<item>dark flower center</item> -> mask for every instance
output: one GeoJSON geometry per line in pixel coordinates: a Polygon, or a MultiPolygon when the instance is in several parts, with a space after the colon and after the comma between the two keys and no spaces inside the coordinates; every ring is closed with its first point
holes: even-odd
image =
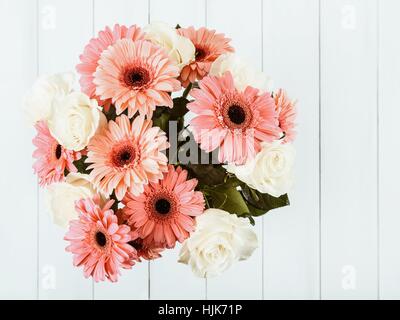
{"type": "Polygon", "coordinates": [[[114,166],[119,167],[125,167],[123,166],[128,165],[131,163],[135,160],[136,154],[135,150],[132,146],[128,145],[123,147],[118,150],[118,149],[114,152],[113,153],[112,158],[112,162],[114,166]]]}
{"type": "Polygon", "coordinates": [[[246,119],[246,114],[242,107],[238,105],[233,105],[229,107],[228,112],[228,116],[231,121],[236,124],[242,124],[246,119]]]}
{"type": "Polygon", "coordinates": [[[132,87],[136,88],[141,87],[147,84],[150,80],[150,76],[149,72],[145,69],[141,67],[135,67],[137,68],[128,69],[125,73],[123,79],[126,85],[132,87]]]}
{"type": "Polygon", "coordinates": [[[62,152],[62,148],[60,144],[58,144],[55,151],[55,155],[56,159],[60,159],[61,157],[62,152]]]}
{"type": "Polygon", "coordinates": [[[204,49],[200,48],[196,48],[195,55],[195,60],[199,61],[200,60],[204,59],[206,55],[206,51],[204,49]]]}
{"type": "Polygon", "coordinates": [[[95,236],[96,241],[99,246],[104,247],[106,245],[107,241],[106,237],[104,233],[100,231],[98,231],[95,236]]]}
{"type": "Polygon", "coordinates": [[[156,211],[160,214],[168,214],[171,208],[171,205],[169,201],[163,198],[156,201],[155,206],[156,211]]]}

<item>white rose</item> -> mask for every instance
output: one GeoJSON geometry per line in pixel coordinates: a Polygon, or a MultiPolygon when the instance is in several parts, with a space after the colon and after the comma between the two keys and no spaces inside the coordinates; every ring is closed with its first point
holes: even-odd
{"type": "Polygon", "coordinates": [[[78,213],[75,209],[75,201],[85,198],[92,197],[95,195],[95,191],[89,179],[89,175],[78,173],[69,173],[66,178],[66,181],[49,185],[46,189],[46,203],[47,209],[51,216],[54,223],[59,226],[65,228],[67,227],[70,220],[78,217],[78,213]]]}
{"type": "Polygon", "coordinates": [[[231,164],[225,166],[226,170],[236,175],[238,179],[246,183],[246,184],[262,193],[267,193],[275,197],[278,197],[289,192],[293,185],[293,168],[295,152],[293,147],[290,143],[282,144],[278,141],[271,143],[263,143],[262,150],[258,153],[254,159],[250,160],[243,165],[238,166],[231,164]]]}
{"type": "Polygon", "coordinates": [[[265,75],[264,73],[257,71],[248,64],[233,53],[227,53],[219,56],[213,63],[210,70],[210,75],[218,76],[222,76],[225,72],[229,71],[232,75],[236,89],[243,91],[247,86],[251,86],[258,89],[262,92],[272,92],[272,80],[265,75]]]}
{"type": "Polygon", "coordinates": [[[103,114],[98,106],[97,101],[80,92],[73,92],[68,95],[60,97],[56,97],[53,102],[52,113],[48,121],[49,130],[52,134],[62,146],[69,150],[79,151],[85,148],[88,144],[90,140],[94,135],[99,127],[105,121],[102,120],[103,114]]]}
{"type": "Polygon", "coordinates": [[[190,63],[195,57],[195,48],[192,42],[187,38],[177,34],[176,30],[165,23],[161,22],[153,22],[144,28],[145,34],[145,38],[149,40],[155,44],[160,46],[164,48],[168,54],[171,60],[175,62],[181,70],[185,65],[190,63]]]}
{"type": "Polygon", "coordinates": [[[196,230],[184,243],[181,249],[179,257],[179,262],[190,265],[194,274],[200,277],[211,277],[219,275],[230,267],[234,262],[249,258],[258,246],[257,236],[254,231],[248,219],[238,217],[238,216],[219,209],[207,209],[204,213],[196,218],[196,230]]]}
{"type": "Polygon", "coordinates": [[[24,98],[24,109],[28,119],[33,124],[37,122],[37,121],[46,120],[50,117],[52,104],[55,97],[69,94],[72,90],[75,79],[74,73],[66,72],[68,73],[61,73],[48,76],[49,75],[42,76],[37,79],[31,89],[24,98]]]}

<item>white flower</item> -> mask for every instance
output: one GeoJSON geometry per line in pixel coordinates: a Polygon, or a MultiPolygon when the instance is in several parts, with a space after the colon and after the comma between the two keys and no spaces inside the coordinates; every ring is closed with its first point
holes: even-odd
{"type": "Polygon", "coordinates": [[[89,179],[89,175],[78,173],[69,173],[66,178],[66,181],[49,185],[46,189],[46,203],[47,209],[51,216],[54,223],[59,226],[65,228],[67,227],[70,220],[78,217],[78,213],[75,209],[75,201],[85,198],[92,197],[95,195],[95,191],[89,179]]]}
{"type": "Polygon", "coordinates": [[[149,40],[155,44],[160,46],[164,48],[168,54],[171,60],[175,62],[181,70],[185,65],[190,63],[195,57],[195,48],[192,42],[187,38],[177,34],[176,30],[167,24],[163,22],[153,22],[144,28],[145,34],[145,38],[149,40]]]}
{"type": "Polygon", "coordinates": [[[272,80],[265,75],[264,73],[257,71],[248,64],[233,53],[226,53],[219,56],[213,63],[210,70],[210,75],[218,76],[222,76],[225,72],[230,71],[232,75],[236,89],[243,91],[247,86],[251,86],[258,89],[262,92],[272,92],[272,80]]]}
{"type": "Polygon", "coordinates": [[[80,151],[86,147],[102,122],[102,113],[95,99],[91,99],[83,93],[77,92],[73,92],[68,95],[54,98],[52,112],[48,122],[49,129],[52,134],[62,146],[69,150],[80,151]]]}
{"type": "Polygon", "coordinates": [[[290,191],[293,184],[293,167],[295,151],[292,145],[287,143],[282,145],[279,141],[272,143],[263,143],[262,150],[258,153],[254,159],[250,160],[243,165],[237,166],[233,164],[230,164],[225,167],[227,171],[235,174],[238,179],[246,183],[246,184],[262,193],[267,193],[275,197],[278,197],[290,191]]]}
{"type": "Polygon", "coordinates": [[[41,120],[48,120],[51,114],[51,109],[53,101],[56,96],[65,95],[70,93],[74,84],[75,78],[73,73],[68,72],[66,73],[61,73],[48,76],[40,76],[35,82],[33,86],[24,99],[24,109],[29,120],[33,124],[41,120]]]}
{"type": "Polygon", "coordinates": [[[184,243],[181,249],[179,257],[179,262],[190,265],[194,274],[200,277],[211,277],[219,275],[230,267],[234,262],[249,258],[258,246],[257,236],[254,231],[248,219],[238,217],[238,216],[219,209],[207,209],[204,213],[196,218],[196,230],[184,243]]]}

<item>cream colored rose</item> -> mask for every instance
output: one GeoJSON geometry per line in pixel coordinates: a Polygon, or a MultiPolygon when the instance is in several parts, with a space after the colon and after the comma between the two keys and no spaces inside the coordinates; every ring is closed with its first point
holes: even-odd
{"type": "Polygon", "coordinates": [[[273,196],[278,197],[289,192],[293,185],[293,168],[295,152],[293,146],[287,143],[283,145],[278,141],[273,143],[263,143],[262,150],[257,154],[255,158],[249,161],[245,165],[237,166],[232,164],[225,166],[228,172],[234,173],[237,177],[240,180],[262,193],[267,193],[273,196]]]}
{"type": "Polygon", "coordinates": [[[164,48],[168,54],[171,60],[175,62],[181,70],[185,65],[190,63],[195,57],[195,48],[192,42],[187,38],[177,34],[176,30],[167,24],[163,22],[153,22],[144,28],[145,33],[145,38],[158,45],[164,48]]]}
{"type": "Polygon", "coordinates": [[[74,73],[66,72],[68,73],[62,73],[51,75],[40,76],[35,82],[33,86],[24,99],[24,108],[28,121],[33,124],[42,120],[48,120],[51,114],[51,109],[53,101],[56,96],[63,96],[69,94],[72,90],[75,79],[74,73]]]}
{"type": "Polygon", "coordinates": [[[196,230],[184,243],[181,249],[178,261],[190,265],[194,274],[200,277],[213,277],[218,275],[228,269],[231,265],[237,261],[249,258],[258,246],[258,242],[257,237],[248,219],[238,217],[238,216],[219,209],[207,209],[201,216],[196,217],[196,230]]]}
{"type": "Polygon", "coordinates": [[[85,148],[100,126],[104,121],[102,118],[102,114],[96,100],[90,98],[85,94],[78,92],[74,92],[68,95],[60,97],[56,97],[53,102],[52,111],[51,115],[48,121],[49,129],[51,133],[61,145],[70,150],[79,151],[85,148]]]}
{"type": "Polygon", "coordinates": [[[67,227],[70,220],[78,217],[78,213],[75,209],[75,201],[85,198],[93,197],[96,193],[89,179],[89,175],[78,173],[69,173],[66,178],[66,181],[49,185],[46,189],[46,203],[47,209],[51,216],[54,223],[59,226],[65,228],[67,227]]]}
{"type": "Polygon", "coordinates": [[[227,53],[219,56],[213,63],[210,70],[210,75],[218,76],[222,76],[225,72],[229,71],[232,75],[234,82],[235,86],[238,90],[243,91],[247,86],[251,86],[258,89],[262,92],[271,92],[272,88],[272,80],[263,73],[256,70],[233,53],[227,53]]]}

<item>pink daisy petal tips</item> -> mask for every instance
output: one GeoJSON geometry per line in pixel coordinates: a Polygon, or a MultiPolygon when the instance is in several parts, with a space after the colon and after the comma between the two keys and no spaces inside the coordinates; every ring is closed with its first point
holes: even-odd
{"type": "Polygon", "coordinates": [[[127,116],[123,115],[116,118],[116,121],[110,121],[107,127],[99,134],[93,137],[88,146],[88,157],[85,161],[89,164],[90,176],[92,182],[97,189],[104,194],[111,195],[114,191],[118,200],[122,200],[128,190],[132,194],[137,195],[144,191],[144,186],[151,182],[156,182],[163,177],[162,173],[168,170],[167,165],[168,158],[161,152],[169,147],[165,133],[157,127],[152,127],[152,121],[148,120],[141,116],[136,117],[131,124],[127,116]]]}
{"type": "Polygon", "coordinates": [[[180,168],[175,169],[170,164],[168,172],[164,174],[164,178],[158,183],[151,183],[145,188],[143,193],[136,196],[128,193],[123,201],[125,205],[124,212],[129,224],[137,231],[144,244],[149,247],[159,247],[174,248],[176,241],[183,242],[195,229],[195,221],[194,217],[203,214],[205,204],[202,192],[194,191],[198,181],[194,179],[187,180],[187,171],[180,168]]]}
{"type": "Polygon", "coordinates": [[[133,41],[129,39],[123,39],[118,41],[103,52],[98,63],[100,63],[94,75],[94,82],[96,86],[96,94],[104,100],[110,99],[116,106],[117,114],[120,114],[127,109],[129,118],[132,118],[137,111],[141,115],[151,118],[153,112],[156,106],[164,106],[173,107],[173,102],[169,93],[180,90],[181,86],[177,78],[179,74],[179,67],[169,59],[164,49],[155,45],[148,41],[133,41]]]}
{"type": "Polygon", "coordinates": [[[131,268],[137,258],[136,250],[128,243],[131,239],[129,225],[118,225],[118,218],[111,209],[113,199],[101,207],[99,196],[96,196],[92,199],[83,199],[76,202],[76,209],[79,214],[79,219],[70,221],[70,227],[63,240],[71,242],[65,249],[73,254],[73,262],[75,266],[83,266],[84,270],[84,274],[86,278],[92,276],[96,282],[101,281],[108,280],[112,282],[116,282],[121,268],[131,268]]]}
{"type": "Polygon", "coordinates": [[[195,139],[206,152],[210,152],[219,148],[219,162],[224,163],[233,163],[239,165],[245,163],[248,158],[252,159],[261,148],[261,142],[266,141],[271,142],[279,138],[281,131],[278,125],[277,114],[275,110],[275,104],[269,93],[260,94],[258,90],[248,86],[243,92],[239,92],[234,85],[232,76],[230,72],[226,72],[222,77],[208,76],[199,82],[200,89],[193,89],[191,94],[195,100],[188,104],[188,109],[197,115],[190,121],[190,126],[193,131],[195,139]]]}
{"type": "Polygon", "coordinates": [[[135,25],[128,27],[117,24],[112,29],[106,26],[105,30],[100,31],[97,37],[90,40],[89,44],[86,45],[83,54],[80,55],[80,59],[81,63],[77,65],[76,69],[81,76],[80,79],[80,84],[83,92],[91,98],[94,98],[98,100],[99,105],[104,106],[106,112],[110,106],[111,100],[102,101],[95,93],[96,88],[93,82],[95,70],[98,66],[98,62],[103,51],[121,39],[129,39],[133,41],[144,39],[144,34],[140,28],[135,25]]]}
{"type": "Polygon", "coordinates": [[[180,77],[181,82],[184,87],[187,87],[189,83],[192,83],[196,80],[200,80],[209,73],[212,63],[222,54],[235,51],[229,44],[230,39],[224,37],[224,34],[217,34],[214,29],[213,31],[203,27],[197,30],[192,27],[187,28],[178,28],[177,33],[191,40],[195,47],[195,61],[184,67],[181,72],[180,77]]]}
{"type": "Polygon", "coordinates": [[[65,170],[72,172],[78,172],[73,162],[81,158],[81,153],[68,150],[61,146],[54,137],[52,137],[47,125],[43,120],[35,124],[37,134],[33,140],[33,144],[38,148],[33,153],[33,157],[37,159],[33,166],[35,172],[39,178],[39,185],[42,186],[48,185],[53,183],[63,181],[65,176],[64,177],[65,170]]]}
{"type": "Polygon", "coordinates": [[[279,126],[284,134],[283,142],[288,143],[286,142],[291,142],[295,139],[296,135],[295,127],[296,127],[295,121],[296,119],[296,111],[295,102],[290,100],[285,90],[280,89],[274,94],[274,98],[276,107],[276,111],[278,114],[279,126]]]}

